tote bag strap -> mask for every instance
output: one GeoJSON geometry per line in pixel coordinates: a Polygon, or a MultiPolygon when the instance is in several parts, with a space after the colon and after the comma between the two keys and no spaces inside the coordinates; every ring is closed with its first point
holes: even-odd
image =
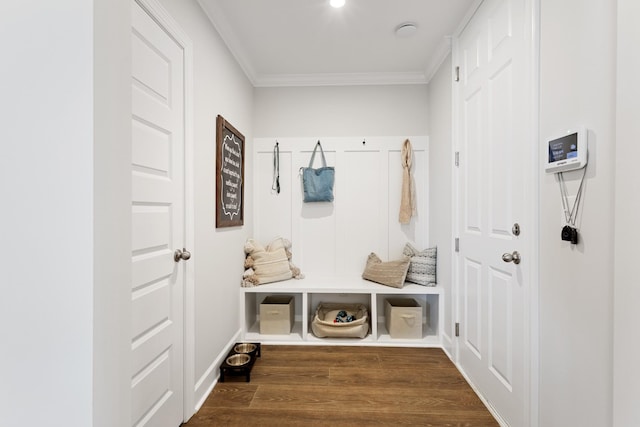
{"type": "Polygon", "coordinates": [[[310,160],[309,167],[310,168],[314,167],[313,166],[314,160],[315,159],[316,151],[319,146],[322,159],[322,167],[326,167],[326,161],[325,157],[320,141],[318,141],[314,149],[310,160]]]}
{"type": "Polygon", "coordinates": [[[279,144],[277,141],[274,147],[273,156],[273,177],[272,190],[276,191],[277,194],[280,194],[281,189],[279,180],[280,176],[279,165],[280,160],[279,157],[279,144]]]}

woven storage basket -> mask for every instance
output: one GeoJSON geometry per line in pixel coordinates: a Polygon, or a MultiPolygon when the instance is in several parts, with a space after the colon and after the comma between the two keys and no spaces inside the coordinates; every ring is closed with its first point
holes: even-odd
{"type": "Polygon", "coordinates": [[[367,307],[362,304],[328,303],[320,303],[317,308],[314,318],[311,325],[313,334],[319,338],[332,337],[357,338],[363,338],[369,333],[369,317],[367,307]],[[356,320],[348,323],[334,323],[337,313],[342,310],[346,311],[350,315],[354,315],[356,320]]]}

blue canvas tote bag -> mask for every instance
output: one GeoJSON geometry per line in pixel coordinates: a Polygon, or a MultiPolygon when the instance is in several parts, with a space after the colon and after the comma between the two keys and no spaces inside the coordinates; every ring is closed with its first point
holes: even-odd
{"type": "Polygon", "coordinates": [[[320,141],[318,141],[313,151],[308,167],[302,167],[302,173],[304,197],[303,201],[306,203],[313,202],[332,202],[334,199],[333,190],[335,175],[334,167],[327,167],[325,156],[320,141]],[[316,152],[319,147],[323,166],[314,170],[313,166],[316,152]]]}

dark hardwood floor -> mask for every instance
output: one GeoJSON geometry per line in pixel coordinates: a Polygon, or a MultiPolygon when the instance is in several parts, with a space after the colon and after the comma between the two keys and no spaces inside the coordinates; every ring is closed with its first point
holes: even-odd
{"type": "Polygon", "coordinates": [[[200,410],[184,427],[236,426],[333,426],[342,427],[365,426],[499,426],[442,350],[426,348],[409,348],[329,346],[284,346],[264,345],[251,373],[251,380],[248,384],[243,377],[227,377],[223,383],[218,383],[200,410]]]}

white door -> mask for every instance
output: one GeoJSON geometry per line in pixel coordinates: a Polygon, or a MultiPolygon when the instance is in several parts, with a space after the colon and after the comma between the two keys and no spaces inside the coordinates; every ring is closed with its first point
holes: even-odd
{"type": "Polygon", "coordinates": [[[458,339],[458,359],[460,367],[505,423],[514,427],[527,426],[529,374],[528,307],[529,272],[531,267],[533,230],[530,218],[532,192],[524,186],[532,180],[531,140],[528,131],[531,83],[527,79],[527,44],[525,40],[525,0],[485,0],[458,40],[457,58],[460,69],[457,89],[459,166],[458,171],[458,233],[459,237],[458,276],[460,335],[458,339]],[[519,264],[504,261],[514,250],[522,257],[519,264]],[[514,228],[517,222],[520,234],[514,228]]]}
{"type": "Polygon", "coordinates": [[[183,420],[183,291],[185,280],[184,261],[174,262],[174,249],[182,249],[185,237],[184,212],[184,74],[183,51],[175,42],[139,4],[132,0],[132,265],[132,368],[131,373],[132,407],[131,426],[150,426],[177,427],[183,420]]]}

